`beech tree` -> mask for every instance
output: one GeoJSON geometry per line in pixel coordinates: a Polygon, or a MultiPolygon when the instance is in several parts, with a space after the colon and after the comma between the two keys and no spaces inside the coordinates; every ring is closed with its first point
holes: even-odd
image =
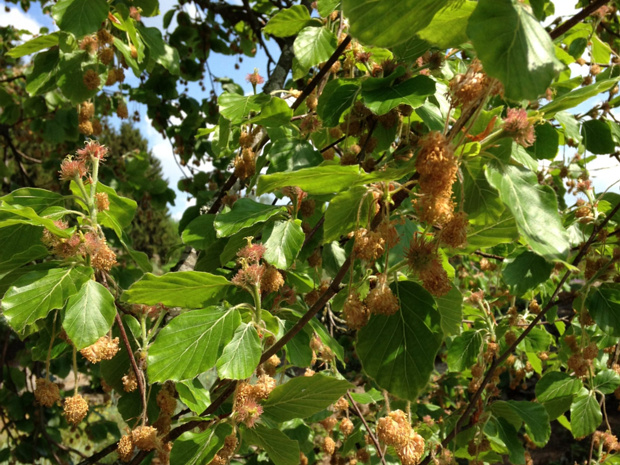
{"type": "MultiPolygon", "coordinates": [[[[4,154],[0,223],[1,366],[0,377],[1,461],[10,463],[251,464],[370,463],[374,464],[541,463],[564,460],[601,464],[620,463],[617,430],[620,384],[619,185],[602,185],[592,180],[588,167],[617,161],[620,127],[617,122],[620,29],[616,1],[579,0],[574,16],[549,21],[563,0],[242,0],[182,0],[164,12],[156,0],[40,0],[59,28],[24,41],[24,31],[0,27],[0,125],[4,154]],[[150,218],[136,202],[147,197],[163,212],[174,197],[139,138],[126,126],[119,137],[102,133],[114,116],[129,119],[128,102],[142,105],[154,128],[173,143],[175,159],[192,173],[177,186],[197,201],[183,213],[175,240],[160,216],[150,218]],[[246,70],[252,93],[208,64],[219,54],[254,57],[259,49],[267,56],[264,68],[246,70]],[[177,261],[161,268],[147,254],[176,242],[185,249],[177,261]],[[544,458],[555,437],[560,439],[560,456],[544,458]],[[144,18],[162,16],[163,30],[144,25],[144,18]],[[185,90],[193,82],[202,84],[202,94],[185,90]],[[222,92],[206,92],[206,80],[222,92]]],[[[27,11],[31,0],[18,2],[27,11]]]]}

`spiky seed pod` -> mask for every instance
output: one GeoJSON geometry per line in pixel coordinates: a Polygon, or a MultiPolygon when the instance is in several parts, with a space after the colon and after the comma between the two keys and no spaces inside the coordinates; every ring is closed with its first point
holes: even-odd
{"type": "Polygon", "coordinates": [[[396,228],[392,222],[387,222],[383,221],[377,228],[377,231],[381,236],[384,240],[388,248],[391,248],[398,244],[400,237],[396,228]]]}
{"type": "Polygon", "coordinates": [[[262,400],[266,400],[270,394],[276,386],[276,382],[274,378],[266,374],[259,376],[257,383],[253,387],[252,393],[256,399],[262,400]]]}
{"type": "Polygon", "coordinates": [[[340,423],[339,428],[340,432],[346,437],[349,436],[352,432],[354,428],[354,426],[351,420],[347,418],[343,418],[340,423]]]}
{"type": "Polygon", "coordinates": [[[389,316],[395,314],[401,308],[398,300],[389,287],[385,275],[380,275],[376,287],[369,292],[364,302],[369,309],[371,313],[376,314],[389,316]]]}
{"type": "Polygon", "coordinates": [[[123,102],[119,102],[116,111],[117,116],[122,119],[126,119],[128,116],[128,110],[126,104],[123,102]]]}
{"type": "Polygon", "coordinates": [[[349,405],[348,401],[345,397],[341,397],[333,404],[333,408],[332,408],[334,412],[344,412],[348,411],[349,405]]]}
{"type": "Polygon", "coordinates": [[[369,231],[364,228],[362,228],[355,231],[354,236],[355,240],[354,247],[354,255],[366,261],[374,261],[383,255],[385,251],[385,241],[379,232],[369,231]]]}
{"type": "Polygon", "coordinates": [[[111,360],[119,350],[119,337],[112,339],[107,335],[105,335],[97,340],[95,343],[79,351],[90,363],[97,363],[103,360],[111,360]]]}
{"type": "Polygon", "coordinates": [[[34,392],[35,400],[40,404],[46,407],[50,407],[54,405],[60,398],[59,388],[57,384],[50,381],[44,378],[37,378],[36,383],[36,387],[34,392]]]}
{"type": "Polygon", "coordinates": [[[84,419],[88,412],[89,407],[87,401],[79,394],[65,399],[63,408],[65,417],[67,420],[67,422],[74,426],[78,424],[84,419]]]}
{"type": "Polygon", "coordinates": [[[402,446],[397,447],[396,451],[398,456],[401,461],[402,465],[418,465],[424,452],[425,444],[424,438],[414,431],[410,431],[406,441],[402,446]]]}
{"type": "Polygon", "coordinates": [[[133,370],[130,370],[127,374],[122,377],[123,388],[125,392],[133,392],[137,387],[137,380],[135,374],[133,370]]]}
{"type": "Polygon", "coordinates": [[[255,174],[255,153],[251,148],[247,147],[242,149],[242,153],[236,157],[235,156],[234,162],[235,174],[240,180],[244,180],[251,177],[255,174]]]}
{"type": "Polygon", "coordinates": [[[423,235],[416,234],[412,239],[406,252],[406,257],[409,268],[416,274],[418,274],[422,271],[428,269],[437,258],[436,246],[431,242],[426,240],[423,235]]]}
{"type": "Polygon", "coordinates": [[[91,55],[95,54],[97,50],[98,46],[98,41],[97,37],[93,35],[89,35],[84,37],[79,44],[80,49],[87,51],[91,55]]]}
{"type": "Polygon", "coordinates": [[[356,456],[357,460],[363,463],[367,463],[369,462],[371,458],[369,452],[364,448],[362,448],[357,451],[356,456]]]}
{"type": "Polygon", "coordinates": [[[94,115],[95,107],[94,109],[94,104],[90,102],[84,102],[80,104],[80,110],[78,116],[78,120],[81,122],[86,121],[93,117],[94,115]]]}
{"type": "Polygon", "coordinates": [[[79,122],[78,127],[79,132],[85,136],[89,136],[93,134],[93,126],[91,122],[89,121],[82,121],[84,122],[79,122]]]}
{"type": "Polygon", "coordinates": [[[262,276],[260,285],[261,289],[265,294],[278,291],[284,284],[284,279],[282,275],[275,267],[271,266],[266,266],[264,272],[262,276]]]}
{"type": "Polygon", "coordinates": [[[324,440],[322,448],[325,453],[329,455],[333,455],[335,451],[336,445],[335,441],[330,437],[329,436],[324,439],[324,440]]]}
{"type": "Polygon", "coordinates": [[[117,264],[116,258],[116,254],[109,248],[107,244],[103,243],[99,249],[95,253],[91,255],[91,265],[98,270],[109,271],[111,270],[113,266],[117,264]]]}
{"type": "Polygon", "coordinates": [[[405,414],[400,410],[396,410],[389,413],[388,416],[380,418],[377,422],[376,430],[378,439],[385,444],[397,447],[405,445],[409,438],[409,434],[411,430],[411,426],[407,419],[405,414]]]}
{"type": "Polygon", "coordinates": [[[93,132],[92,135],[96,136],[100,136],[103,130],[103,128],[99,119],[95,119],[91,121],[91,123],[93,132]]]}
{"type": "Polygon", "coordinates": [[[437,195],[433,195],[427,194],[421,195],[418,199],[414,200],[414,206],[418,214],[421,221],[430,224],[444,225],[451,219],[454,211],[454,203],[452,202],[451,191],[437,195]]]}
{"type": "Polygon", "coordinates": [[[432,262],[430,267],[419,273],[419,275],[425,289],[433,295],[439,297],[448,293],[452,287],[452,283],[446,271],[438,260],[432,262]]]}
{"type": "Polygon", "coordinates": [[[441,243],[453,248],[459,248],[464,247],[467,243],[467,230],[468,224],[467,214],[464,212],[458,212],[444,225],[439,234],[439,239],[441,243]]]}
{"type": "Polygon", "coordinates": [[[591,342],[583,351],[583,357],[587,360],[592,360],[598,357],[599,350],[596,343],[597,342],[591,342]]]}
{"type": "Polygon", "coordinates": [[[108,71],[108,72],[105,84],[105,86],[109,86],[114,85],[117,81],[117,70],[113,68],[108,71]]]}
{"type": "Polygon", "coordinates": [[[87,89],[92,90],[98,89],[101,83],[100,77],[97,72],[93,69],[88,69],[83,76],[83,82],[87,89]]]}
{"type": "Polygon", "coordinates": [[[177,402],[173,395],[167,389],[163,389],[158,392],[156,399],[157,404],[163,414],[168,415],[172,415],[176,409],[177,402]]]}
{"type": "Polygon", "coordinates": [[[97,33],[97,38],[100,43],[109,45],[113,44],[114,40],[114,36],[109,32],[105,29],[101,28],[103,29],[98,30],[97,33]]]}
{"type": "Polygon", "coordinates": [[[148,451],[153,450],[157,447],[159,442],[157,436],[157,429],[151,426],[140,426],[131,431],[131,436],[133,444],[139,449],[144,451],[148,451]]]}
{"type": "Polygon", "coordinates": [[[110,203],[109,200],[107,193],[103,192],[100,192],[95,194],[95,201],[96,207],[98,211],[105,211],[109,210],[110,203]]]}
{"type": "Polygon", "coordinates": [[[113,62],[114,58],[114,50],[111,48],[106,47],[99,50],[98,56],[101,63],[107,66],[108,65],[113,62]]]}
{"type": "Polygon", "coordinates": [[[134,446],[131,434],[122,436],[118,443],[117,450],[119,457],[122,462],[128,462],[132,459],[134,452],[134,446]]]}
{"type": "Polygon", "coordinates": [[[331,415],[331,416],[321,421],[320,422],[320,423],[325,429],[328,433],[330,433],[338,422],[337,418],[333,415],[331,415]]]}
{"type": "Polygon", "coordinates": [[[509,108],[507,111],[507,117],[503,120],[504,122],[503,128],[504,132],[511,136],[517,143],[525,147],[531,146],[536,140],[534,126],[528,119],[526,110],[524,109],[509,108]]]}
{"type": "Polygon", "coordinates": [[[370,309],[360,300],[359,296],[356,292],[352,292],[348,296],[343,308],[343,313],[348,326],[352,329],[359,330],[367,324],[370,318],[370,309]]]}

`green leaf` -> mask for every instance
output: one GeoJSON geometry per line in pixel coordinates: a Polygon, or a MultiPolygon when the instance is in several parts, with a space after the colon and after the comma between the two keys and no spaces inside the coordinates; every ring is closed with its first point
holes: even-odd
{"type": "Polygon", "coordinates": [[[363,404],[375,403],[382,402],[384,399],[382,392],[376,389],[372,388],[369,391],[360,393],[355,392],[351,392],[351,396],[355,402],[363,404]]]}
{"type": "Polygon", "coordinates": [[[218,237],[228,237],[244,229],[259,223],[265,222],[274,217],[286,211],[286,207],[263,204],[247,198],[242,198],[237,201],[229,212],[219,214],[215,217],[214,226],[218,237]]]}
{"type": "Polygon", "coordinates": [[[116,313],[114,298],[104,286],[92,280],[88,280],[80,289],[78,293],[69,298],[64,316],[63,327],[76,348],[80,350],[94,343],[108,332],[113,324],[116,313]]]}
{"type": "Polygon", "coordinates": [[[56,69],[58,65],[60,56],[58,47],[36,54],[34,58],[34,62],[31,71],[27,76],[26,81],[26,89],[31,96],[39,95],[56,88],[56,69]]]}
{"type": "Polygon", "coordinates": [[[453,339],[447,354],[447,363],[450,371],[463,371],[469,368],[476,363],[483,343],[482,337],[479,331],[467,331],[453,339]]]}
{"type": "Polygon", "coordinates": [[[294,172],[278,173],[261,176],[258,181],[257,194],[261,195],[268,192],[272,192],[287,186],[297,186],[311,195],[320,195],[334,193],[350,188],[355,182],[361,180],[363,175],[357,166],[327,165],[300,169],[294,172]]]}
{"type": "Polygon", "coordinates": [[[519,234],[515,220],[510,211],[506,210],[499,219],[494,222],[478,221],[472,221],[468,233],[468,246],[467,250],[472,250],[489,248],[502,243],[510,243],[514,241],[518,238],[519,234]]]}
{"type": "Polygon", "coordinates": [[[93,272],[91,267],[76,267],[74,268],[54,268],[47,270],[32,271],[22,276],[9,288],[2,301],[3,314],[12,328],[17,332],[21,333],[27,326],[46,316],[52,310],[62,308],[69,297],[77,293],[84,283],[89,280],[93,272]]]}
{"type": "Polygon", "coordinates": [[[236,329],[232,340],[224,347],[223,352],[217,363],[218,374],[221,379],[244,379],[250,377],[258,365],[261,357],[261,342],[255,327],[251,324],[241,323],[236,329]]]}
{"type": "Polygon", "coordinates": [[[216,455],[223,446],[225,438],[234,432],[231,424],[219,422],[213,429],[209,429],[196,433],[189,431],[182,434],[179,438],[174,441],[170,456],[170,465],[205,465],[211,462],[216,455]]]}
{"type": "Polygon", "coordinates": [[[293,111],[287,103],[282,98],[273,97],[261,106],[261,112],[256,116],[250,119],[247,123],[255,124],[259,124],[263,126],[268,126],[275,127],[287,125],[293,116],[293,111]]]}
{"type": "Polygon", "coordinates": [[[199,216],[190,222],[182,232],[182,239],[185,244],[200,250],[207,250],[217,239],[215,230],[213,225],[215,217],[213,214],[205,214],[199,216]]]}
{"type": "Polygon", "coordinates": [[[461,332],[463,297],[460,291],[453,285],[451,290],[446,294],[440,297],[435,297],[435,299],[439,313],[441,317],[441,327],[445,336],[457,335],[461,332]]]}
{"type": "Polygon", "coordinates": [[[557,418],[570,408],[574,396],[582,389],[583,385],[579,379],[574,378],[563,372],[548,372],[536,383],[535,390],[538,401],[542,403],[547,411],[551,421],[557,418]]]}
{"type": "Polygon", "coordinates": [[[293,47],[295,55],[302,67],[309,68],[328,60],[335,51],[337,47],[337,39],[334,33],[324,27],[317,27],[312,26],[304,28],[300,31],[294,42],[293,47]]]}
{"type": "Polygon", "coordinates": [[[301,226],[301,220],[289,220],[287,221],[278,221],[264,229],[263,236],[263,242],[266,248],[263,259],[277,268],[285,270],[292,266],[300,251],[305,239],[305,235],[301,226]]]}
{"type": "Polygon", "coordinates": [[[399,58],[404,62],[409,63],[413,63],[418,58],[431,48],[432,45],[416,36],[412,36],[405,41],[393,47],[392,50],[395,56],[399,58]]]}
{"type": "Polygon", "coordinates": [[[26,207],[19,205],[10,205],[0,200],[0,229],[19,224],[24,224],[35,225],[44,227],[57,236],[66,238],[71,236],[72,230],[70,229],[62,229],[57,226],[52,219],[39,216],[31,207],[26,207]]]}
{"type": "Polygon", "coordinates": [[[214,367],[223,349],[233,336],[234,329],[240,324],[239,311],[232,309],[224,309],[220,307],[210,307],[203,309],[186,312],[176,317],[165,327],[161,330],[148,352],[148,374],[150,382],[163,382],[167,380],[179,381],[191,379],[204,372],[214,367]]]}
{"type": "MultiPolygon", "coordinates": [[[[535,125],[535,141],[533,145],[524,149],[538,160],[552,160],[557,156],[559,145],[559,135],[557,130],[552,125],[547,122],[546,123],[535,125]]],[[[537,165],[534,169],[537,169],[537,165]]]]}
{"type": "Polygon", "coordinates": [[[303,5],[296,5],[279,11],[272,17],[264,28],[262,32],[278,37],[287,37],[295,35],[307,26],[315,24],[320,26],[322,24],[316,19],[311,18],[308,9],[303,5]]]}
{"type": "Polygon", "coordinates": [[[333,127],[338,125],[342,114],[353,105],[360,91],[359,79],[335,79],[328,82],[325,87],[318,100],[317,113],[326,127],[333,127]]]}
{"type": "Polygon", "coordinates": [[[52,16],[61,30],[72,33],[78,38],[96,31],[101,27],[102,22],[106,20],[109,9],[107,2],[104,0],[60,0],[51,8],[52,16]]]}
{"type": "Polygon", "coordinates": [[[526,432],[532,441],[539,447],[543,447],[548,441],[551,434],[550,420],[546,411],[543,405],[527,401],[497,401],[491,404],[491,410],[496,416],[504,418],[519,430],[522,421],[525,423],[526,432]]]}
{"type": "Polygon", "coordinates": [[[383,115],[402,104],[410,105],[414,109],[419,107],[425,102],[426,98],[435,93],[435,81],[426,76],[420,75],[395,85],[386,85],[378,86],[377,83],[381,79],[371,78],[365,80],[362,84],[362,97],[365,104],[369,109],[378,115],[383,115]]]}
{"type": "Polygon", "coordinates": [[[33,261],[47,257],[49,253],[47,248],[41,244],[35,244],[27,248],[14,252],[14,253],[9,260],[0,260],[0,278],[4,277],[11,272],[33,261]]]}
{"type": "Polygon", "coordinates": [[[41,50],[50,48],[56,45],[58,45],[60,32],[57,32],[37,37],[28,41],[9,50],[6,55],[13,58],[18,58],[35,53],[41,50]]]}
{"type": "Polygon", "coordinates": [[[442,49],[457,47],[461,44],[468,41],[468,37],[466,32],[468,21],[476,6],[476,2],[472,1],[467,1],[458,3],[452,7],[444,8],[435,15],[429,25],[420,31],[417,35],[422,39],[442,49]]]}
{"type": "Polygon", "coordinates": [[[391,316],[373,315],[368,325],[357,332],[356,350],[365,372],[382,388],[403,399],[415,400],[420,390],[427,384],[434,367],[434,361],[442,340],[439,313],[434,309],[435,303],[431,295],[418,284],[402,280],[393,290],[399,296],[401,307],[400,312],[391,316]]]}
{"type": "Polygon", "coordinates": [[[370,208],[373,198],[368,193],[368,189],[362,186],[356,186],[337,195],[330,200],[329,205],[325,213],[325,218],[323,239],[323,243],[331,242],[338,239],[342,236],[359,227],[367,225],[370,208]]]}
{"type": "Polygon", "coordinates": [[[268,155],[270,162],[268,173],[274,172],[293,171],[308,167],[316,166],[324,161],[320,152],[316,150],[310,142],[304,140],[284,138],[275,141],[269,150],[268,155]]]}
{"type": "Polygon", "coordinates": [[[519,231],[533,250],[535,252],[543,257],[550,259],[556,258],[560,259],[565,258],[569,248],[568,238],[558,213],[557,199],[553,190],[547,186],[540,186],[537,181],[536,174],[515,166],[495,164],[487,166],[487,178],[489,182],[499,193],[501,200],[511,211],[516,221],[519,231]]]}
{"type": "Polygon", "coordinates": [[[317,9],[321,17],[326,17],[335,10],[340,7],[340,0],[317,0],[317,9]]]}
{"type": "Polygon", "coordinates": [[[223,277],[204,272],[185,271],[183,272],[170,272],[160,276],[156,276],[150,273],[145,274],[141,279],[133,284],[123,295],[123,299],[128,302],[149,305],[155,305],[159,303],[169,306],[188,308],[198,308],[213,302],[226,287],[230,285],[229,281],[223,277]]]}
{"type": "Polygon", "coordinates": [[[533,289],[544,282],[548,279],[553,269],[553,264],[548,262],[543,258],[536,254],[530,251],[525,251],[514,257],[510,257],[503,262],[503,268],[502,275],[504,280],[513,290],[513,294],[517,296],[521,296],[526,292],[533,289]]]}
{"type": "Polygon", "coordinates": [[[260,94],[251,96],[245,96],[234,93],[224,92],[218,98],[219,110],[221,115],[235,124],[241,123],[249,116],[251,112],[259,112],[263,104],[270,100],[270,96],[264,94],[260,94]]]}
{"type": "Polygon", "coordinates": [[[197,378],[190,381],[179,382],[175,384],[176,391],[179,395],[179,399],[195,414],[199,415],[207,409],[211,402],[210,397],[209,390],[205,388],[201,381],[197,378]]]}
{"type": "Polygon", "coordinates": [[[581,439],[588,435],[593,433],[602,422],[602,415],[600,406],[593,392],[591,391],[587,394],[581,395],[576,397],[571,407],[571,418],[570,422],[573,436],[577,439],[581,439]]]}
{"type": "Polygon", "coordinates": [[[169,71],[173,75],[179,75],[180,71],[180,59],[177,49],[169,45],[163,39],[160,30],[154,27],[143,27],[138,25],[137,29],[142,39],[149,50],[150,55],[150,59],[161,65],[169,71]]]}
{"type": "Polygon", "coordinates": [[[612,284],[604,284],[598,287],[592,287],[586,302],[587,307],[590,314],[601,330],[611,336],[620,337],[620,285],[616,283],[612,284]]]}
{"type": "Polygon", "coordinates": [[[599,391],[604,394],[610,394],[614,392],[620,385],[620,374],[613,370],[608,369],[604,369],[597,373],[593,381],[592,389],[599,391]]]}
{"type": "Polygon", "coordinates": [[[323,410],[342,396],[353,387],[349,382],[320,374],[316,374],[310,377],[296,377],[274,389],[267,400],[263,404],[263,415],[277,422],[282,422],[298,418],[306,418],[323,410]]]}
{"type": "MultiPolygon", "coordinates": [[[[478,223],[482,222],[489,225],[493,224],[500,219],[505,208],[496,192],[486,179],[483,167],[483,161],[481,156],[470,160],[467,160],[461,164],[463,177],[463,190],[462,195],[464,199],[464,210],[471,219],[476,219],[478,223]]],[[[457,196],[459,202],[461,198],[461,188],[455,188],[454,190],[457,196]]]]}
{"type": "Polygon", "coordinates": [[[607,121],[599,120],[589,120],[582,123],[581,134],[583,137],[585,146],[588,151],[595,154],[609,154],[614,152],[616,147],[612,135],[611,127],[607,121]]]}
{"type": "Polygon", "coordinates": [[[43,189],[33,188],[20,188],[0,198],[0,202],[3,201],[8,204],[19,205],[32,208],[37,214],[41,214],[45,210],[50,207],[57,206],[64,206],[65,202],[64,198],[61,194],[43,189]]]}
{"type": "Polygon", "coordinates": [[[342,4],[344,15],[350,20],[350,34],[364,44],[385,47],[389,47],[406,41],[429,24],[437,12],[451,3],[449,0],[401,0],[397,2],[389,2],[378,0],[343,0],[342,4]]]}
{"type": "Polygon", "coordinates": [[[589,98],[594,97],[614,87],[618,81],[618,79],[605,79],[597,82],[588,86],[578,88],[578,89],[568,92],[554,99],[546,105],[542,107],[539,111],[544,113],[546,119],[551,119],[560,111],[573,108],[589,99],[589,98]]]}
{"type": "Polygon", "coordinates": [[[486,71],[489,75],[498,79],[503,83],[506,97],[513,100],[535,99],[546,91],[555,76],[564,66],[555,57],[554,46],[549,35],[534,16],[516,0],[480,0],[469,20],[467,32],[486,71]]]}
{"type": "Polygon", "coordinates": [[[256,424],[252,429],[247,428],[243,429],[243,433],[244,442],[262,447],[275,465],[298,465],[300,460],[299,445],[297,441],[289,439],[284,433],[277,429],[270,429],[260,424],[256,424]]]}
{"type": "Polygon", "coordinates": [[[499,439],[505,444],[509,457],[508,457],[511,464],[520,465],[525,464],[525,457],[524,453],[525,451],[521,442],[518,437],[517,431],[513,425],[503,418],[498,418],[493,422],[495,427],[496,427],[499,439]]]}
{"type": "Polygon", "coordinates": [[[115,229],[116,224],[125,229],[131,225],[137,208],[137,202],[126,197],[119,196],[114,189],[101,183],[97,183],[96,191],[106,193],[109,200],[109,210],[106,210],[98,212],[98,221],[103,225],[115,229]]]}

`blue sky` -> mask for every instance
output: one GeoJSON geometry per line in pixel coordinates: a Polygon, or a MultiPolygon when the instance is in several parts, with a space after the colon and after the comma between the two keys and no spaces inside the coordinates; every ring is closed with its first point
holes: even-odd
{"type": "MultiPolygon", "coordinates": [[[[137,110],[141,115],[141,122],[137,125],[149,142],[149,147],[162,163],[164,174],[170,185],[177,193],[176,205],[170,209],[174,217],[179,218],[184,210],[193,203],[193,199],[188,199],[186,194],[177,190],[177,182],[187,174],[174,161],[171,143],[153,129],[146,115],[144,105],[129,101],[128,106],[130,114],[137,110]]],[[[267,58],[260,46],[254,58],[245,57],[239,70],[235,70],[236,57],[214,54],[208,60],[214,77],[229,77],[242,86],[247,94],[252,91],[251,85],[245,81],[245,76],[257,67],[262,75],[266,75],[267,58]]],[[[41,27],[46,27],[51,31],[56,30],[53,20],[42,12],[39,3],[32,1],[30,10],[26,13],[13,4],[6,4],[4,0],[0,0],[0,25],[10,24],[37,33],[41,27]],[[12,9],[9,13],[3,12],[5,4],[12,9]]],[[[600,191],[620,179],[620,163],[609,157],[601,156],[588,166],[595,181],[595,186],[600,191]]],[[[178,0],[160,0],[161,15],[153,18],[142,17],[145,25],[163,30],[162,22],[163,14],[176,4],[178,0]]],[[[576,1],[568,0],[556,0],[556,15],[569,18],[577,11],[574,7],[576,1]]],[[[189,83],[189,95],[199,100],[207,96],[211,88],[210,79],[205,79],[206,92],[202,91],[197,83],[189,83]]],[[[592,99],[576,108],[575,113],[585,111],[604,98],[600,96],[592,99]]],[[[570,66],[574,75],[587,75],[588,67],[574,64],[570,66]]],[[[275,42],[266,42],[276,60],[279,50],[275,42]]],[[[185,4],[184,9],[192,16],[196,14],[193,4],[185,4]]],[[[138,81],[130,71],[127,75],[129,84],[137,85],[138,81]]],[[[199,169],[210,170],[210,164],[203,164],[199,169]]],[[[120,121],[115,118],[110,122],[114,125],[119,125],[120,121]]],[[[611,190],[615,192],[620,191],[617,183],[611,190]]],[[[172,21],[170,31],[176,27],[176,20],[172,21]]],[[[216,93],[220,94],[221,90],[216,82],[216,93]]],[[[241,0],[232,0],[228,2],[241,4],[241,0]]],[[[547,18],[548,24],[556,17],[547,18]]],[[[561,147],[559,157],[563,156],[561,147]]],[[[180,85],[179,92],[184,89],[180,85]]]]}

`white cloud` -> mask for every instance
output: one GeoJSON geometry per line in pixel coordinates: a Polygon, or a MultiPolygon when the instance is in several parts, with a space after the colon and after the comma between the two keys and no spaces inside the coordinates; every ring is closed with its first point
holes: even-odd
{"type": "Polygon", "coordinates": [[[43,25],[21,10],[14,6],[10,8],[10,12],[0,15],[0,26],[6,27],[7,26],[12,26],[16,28],[29,31],[32,36],[38,34],[43,25]]]}

